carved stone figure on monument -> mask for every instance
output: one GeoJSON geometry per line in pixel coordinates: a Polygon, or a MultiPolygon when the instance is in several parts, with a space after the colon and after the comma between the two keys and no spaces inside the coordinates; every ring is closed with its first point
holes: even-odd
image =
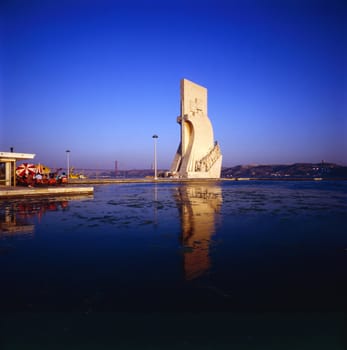
{"type": "Polygon", "coordinates": [[[186,79],[181,79],[181,114],[177,117],[177,121],[180,125],[181,139],[170,170],[171,175],[182,178],[220,178],[222,162],[222,156],[218,142],[214,142],[213,128],[207,114],[207,89],[186,79]]]}

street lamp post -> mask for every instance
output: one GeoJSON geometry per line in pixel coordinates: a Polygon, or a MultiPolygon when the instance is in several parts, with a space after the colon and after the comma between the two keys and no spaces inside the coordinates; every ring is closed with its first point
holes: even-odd
{"type": "Polygon", "coordinates": [[[70,161],[70,150],[66,150],[67,160],[67,182],[69,179],[69,173],[70,163],[69,165],[70,161]]]}
{"type": "Polygon", "coordinates": [[[157,180],[157,154],[156,145],[158,137],[159,136],[155,134],[151,137],[154,139],[154,179],[157,180]]]}

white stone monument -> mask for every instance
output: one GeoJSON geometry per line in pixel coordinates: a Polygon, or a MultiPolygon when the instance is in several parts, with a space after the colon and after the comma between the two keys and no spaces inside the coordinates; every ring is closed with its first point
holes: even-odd
{"type": "Polygon", "coordinates": [[[180,125],[181,129],[181,141],[171,166],[170,172],[174,177],[187,178],[220,178],[222,161],[222,157],[219,145],[214,139],[212,125],[207,114],[207,89],[186,79],[181,79],[181,114],[177,117],[177,121],[180,125]]]}

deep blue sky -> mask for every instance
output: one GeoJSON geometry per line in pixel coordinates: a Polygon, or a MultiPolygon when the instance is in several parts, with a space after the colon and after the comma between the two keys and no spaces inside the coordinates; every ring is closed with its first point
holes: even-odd
{"type": "Polygon", "coordinates": [[[328,161],[347,164],[346,80],[347,76],[346,37],[346,6],[344,1],[330,0],[229,1],[225,0],[146,1],[64,0],[9,0],[1,2],[1,68],[0,151],[8,151],[12,145],[17,152],[36,153],[36,161],[53,167],[66,165],[65,149],[70,149],[72,166],[89,168],[113,168],[116,159],[121,169],[149,168],[153,161],[153,133],[158,134],[158,168],[169,168],[179,142],[179,126],[175,120],[179,113],[180,79],[186,78],[208,88],[208,112],[223,154],[223,166],[254,163],[260,164],[328,161]]]}

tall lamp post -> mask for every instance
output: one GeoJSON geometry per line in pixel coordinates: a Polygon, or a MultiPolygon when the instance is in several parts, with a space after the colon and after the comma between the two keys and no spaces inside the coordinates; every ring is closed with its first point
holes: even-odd
{"type": "Polygon", "coordinates": [[[155,134],[151,137],[154,139],[154,179],[157,180],[157,153],[156,146],[158,137],[159,136],[155,134]]]}
{"type": "Polygon", "coordinates": [[[69,173],[70,163],[69,165],[70,161],[70,150],[66,150],[67,160],[67,179],[69,182],[69,173]]]}

